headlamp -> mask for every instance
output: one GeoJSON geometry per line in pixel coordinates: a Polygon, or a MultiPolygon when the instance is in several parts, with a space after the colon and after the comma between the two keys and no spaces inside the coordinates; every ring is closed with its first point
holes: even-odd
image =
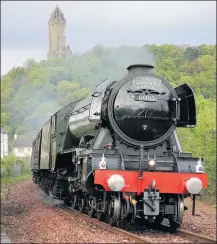
{"type": "Polygon", "coordinates": [[[189,193],[194,194],[199,194],[199,193],[202,189],[202,182],[199,178],[193,177],[189,179],[186,183],[186,187],[189,193]]]}
{"type": "Polygon", "coordinates": [[[150,160],[148,164],[149,164],[150,167],[154,167],[155,165],[155,160],[150,160]]]}
{"type": "Polygon", "coordinates": [[[99,161],[99,169],[106,169],[106,164],[107,164],[103,153],[100,163],[99,161]]]}
{"type": "Polygon", "coordinates": [[[148,169],[150,170],[154,170],[156,167],[155,163],[156,165],[156,161],[153,159],[152,159],[148,161],[148,169]]]}
{"type": "Polygon", "coordinates": [[[124,178],[121,175],[115,174],[111,176],[110,176],[108,180],[108,184],[109,188],[113,191],[119,191],[125,186],[125,182],[124,178]]]}
{"type": "Polygon", "coordinates": [[[197,162],[196,169],[196,173],[204,173],[203,159],[199,158],[197,162]]]}

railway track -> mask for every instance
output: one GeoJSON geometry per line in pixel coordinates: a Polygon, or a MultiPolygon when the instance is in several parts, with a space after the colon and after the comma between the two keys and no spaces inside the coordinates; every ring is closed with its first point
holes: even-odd
{"type": "Polygon", "coordinates": [[[191,232],[181,229],[179,230],[177,230],[177,235],[181,236],[182,237],[186,238],[193,241],[197,243],[217,243],[217,240],[216,239],[201,235],[191,232]]]}
{"type": "MultiPolygon", "coordinates": [[[[75,216],[80,218],[86,221],[99,227],[109,231],[115,234],[124,236],[127,239],[133,243],[150,243],[150,238],[136,234],[130,232],[116,227],[113,227],[106,223],[98,220],[94,218],[91,218],[87,215],[71,208],[67,206],[61,206],[61,208],[67,211],[75,216]]],[[[217,243],[216,239],[201,235],[191,232],[181,229],[174,234],[170,235],[175,235],[186,239],[193,243],[217,243]]],[[[166,232],[162,232],[163,235],[166,232]]]]}
{"type": "Polygon", "coordinates": [[[98,220],[94,218],[90,218],[88,215],[81,213],[78,211],[71,208],[67,206],[61,206],[61,208],[67,211],[75,216],[80,218],[99,227],[109,231],[115,234],[124,236],[126,238],[134,243],[148,243],[150,242],[143,239],[145,238],[142,238],[137,235],[121,229],[116,227],[113,227],[106,223],[98,220]]]}

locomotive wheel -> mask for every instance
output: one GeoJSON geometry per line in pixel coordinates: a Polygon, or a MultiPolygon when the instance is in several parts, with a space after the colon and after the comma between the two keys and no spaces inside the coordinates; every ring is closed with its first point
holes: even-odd
{"type": "Polygon", "coordinates": [[[81,213],[84,213],[85,207],[85,201],[84,196],[80,195],[82,196],[79,196],[78,201],[78,208],[81,213]]]}
{"type": "Polygon", "coordinates": [[[181,227],[184,215],[184,197],[182,195],[178,195],[177,199],[175,212],[175,216],[174,216],[171,218],[169,220],[171,228],[171,231],[174,232],[180,227],[181,227]]]}
{"type": "Polygon", "coordinates": [[[131,215],[132,219],[131,217],[131,223],[134,223],[136,218],[136,205],[131,204],[132,208],[132,213],[131,215]]]}
{"type": "Polygon", "coordinates": [[[129,214],[130,206],[130,204],[129,199],[123,199],[123,201],[121,207],[121,219],[123,220],[127,218],[129,214]]]}
{"type": "Polygon", "coordinates": [[[180,224],[181,225],[182,225],[184,214],[184,197],[181,195],[179,195],[178,198],[178,207],[177,205],[178,209],[177,220],[180,224]]]}
{"type": "Polygon", "coordinates": [[[78,199],[76,194],[73,194],[71,197],[71,206],[73,209],[77,209],[77,208],[78,200],[77,202],[78,199]]]}
{"type": "Polygon", "coordinates": [[[96,207],[97,201],[96,203],[96,198],[89,198],[88,201],[88,207],[87,205],[88,211],[88,216],[92,218],[94,215],[96,211],[96,207]]]}
{"type": "Polygon", "coordinates": [[[119,217],[120,219],[121,205],[120,196],[119,194],[114,196],[110,199],[108,207],[108,223],[112,226],[116,226],[118,225],[119,217]]]}
{"type": "MultiPolygon", "coordinates": [[[[99,221],[103,221],[105,218],[105,214],[106,213],[102,212],[102,207],[101,209],[102,202],[101,201],[97,201],[96,212],[96,217],[99,221]]],[[[107,210],[107,207],[106,208],[107,210]]]]}

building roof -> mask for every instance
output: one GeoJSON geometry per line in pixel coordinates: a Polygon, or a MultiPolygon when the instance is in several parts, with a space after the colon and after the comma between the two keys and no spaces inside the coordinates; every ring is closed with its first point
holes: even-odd
{"type": "Polygon", "coordinates": [[[50,20],[50,21],[55,20],[64,20],[65,21],[64,15],[62,11],[60,9],[58,5],[57,4],[51,15],[50,20]]]}
{"type": "Polygon", "coordinates": [[[2,126],[1,129],[1,134],[7,134],[7,132],[2,126]]]}
{"type": "Polygon", "coordinates": [[[17,139],[13,144],[13,148],[16,147],[32,147],[32,143],[34,139],[34,138],[30,136],[28,137],[23,137],[17,138],[17,139]]]}

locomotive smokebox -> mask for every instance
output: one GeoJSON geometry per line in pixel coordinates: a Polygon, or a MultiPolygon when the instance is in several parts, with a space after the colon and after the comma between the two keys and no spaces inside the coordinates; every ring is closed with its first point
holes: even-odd
{"type": "Polygon", "coordinates": [[[129,71],[129,75],[131,73],[134,73],[140,71],[151,71],[154,67],[153,65],[149,64],[133,64],[135,65],[131,65],[126,69],[129,71]]]}
{"type": "Polygon", "coordinates": [[[107,110],[108,112],[108,120],[115,133],[120,139],[123,142],[139,147],[142,145],[147,148],[151,146],[156,146],[164,141],[172,134],[176,127],[176,119],[178,115],[176,100],[177,94],[171,85],[165,80],[152,72],[154,66],[150,64],[135,64],[130,66],[126,69],[130,72],[119,82],[114,84],[112,88],[112,91],[109,97],[107,110]]]}

